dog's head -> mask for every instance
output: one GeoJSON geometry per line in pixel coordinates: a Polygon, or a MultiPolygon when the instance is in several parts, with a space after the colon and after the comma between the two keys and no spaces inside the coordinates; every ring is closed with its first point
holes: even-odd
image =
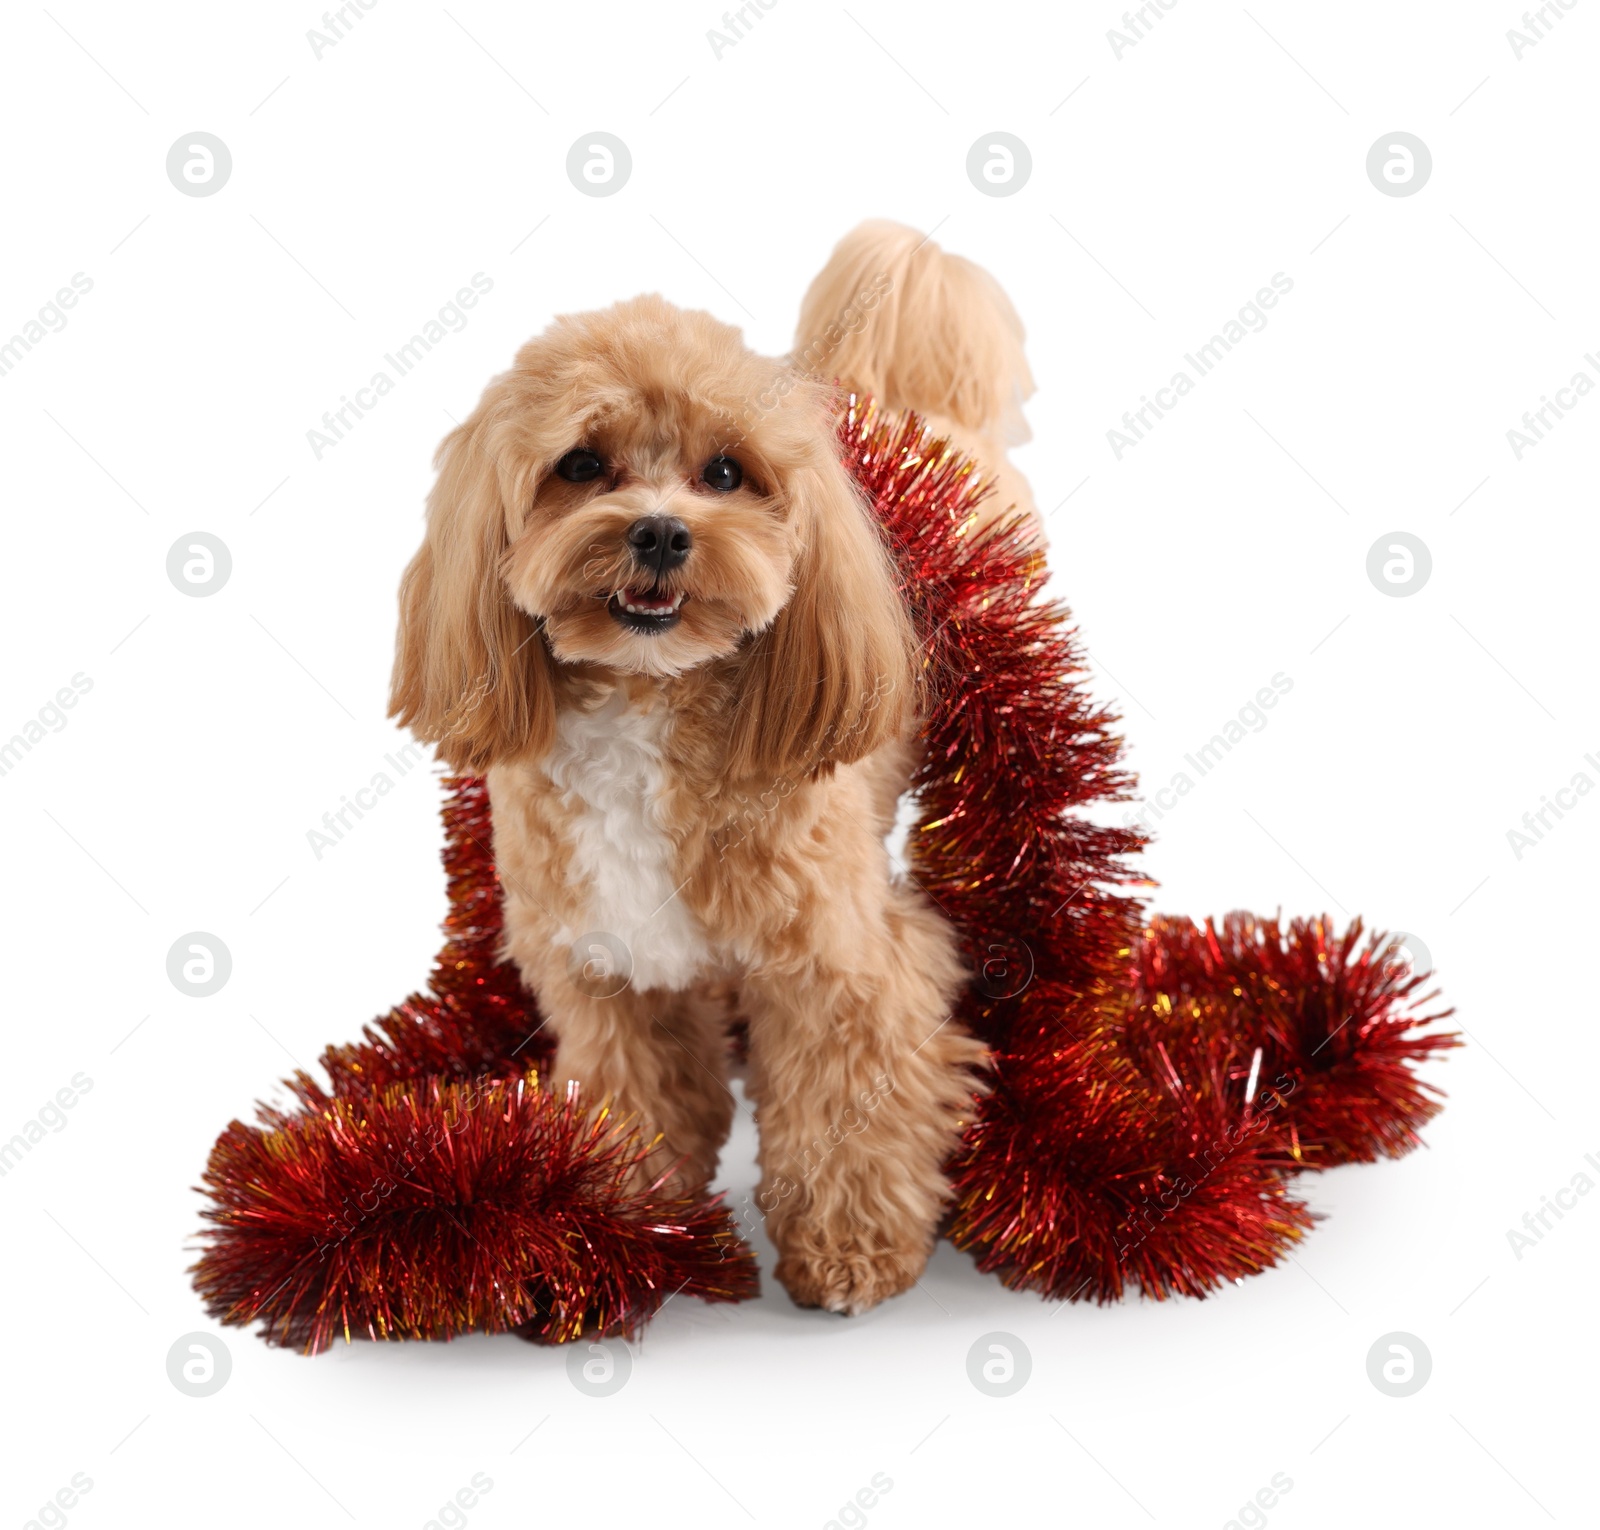
{"type": "Polygon", "coordinates": [[[731,677],[726,766],[734,775],[804,775],[866,755],[906,725],[913,683],[912,633],[880,538],[839,459],[829,394],[814,381],[746,349],[737,329],[646,296],[605,311],[562,318],[521,350],[512,369],[490,383],[476,411],[442,443],[424,543],[404,576],[391,710],[462,771],[543,753],[552,740],[561,665],[665,678],[720,661],[731,677]]]}

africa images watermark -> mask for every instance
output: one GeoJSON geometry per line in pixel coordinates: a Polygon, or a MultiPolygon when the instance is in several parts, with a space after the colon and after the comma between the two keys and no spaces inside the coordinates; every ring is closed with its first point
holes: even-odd
{"type": "Polygon", "coordinates": [[[65,1112],[74,1108],[95,1086],[90,1076],[81,1071],[74,1074],[67,1085],[62,1087],[8,1140],[0,1141],[0,1178],[13,1172],[36,1145],[42,1143],[48,1134],[58,1134],[66,1129],[69,1119],[65,1112]]]}
{"type": "Polygon", "coordinates": [[[1176,772],[1168,783],[1153,790],[1137,813],[1124,814],[1124,826],[1148,832],[1187,795],[1251,734],[1263,731],[1271,720],[1267,714],[1293,689],[1293,679],[1281,671],[1272,675],[1270,685],[1259,688],[1252,701],[1246,703],[1204,744],[1182,758],[1195,774],[1182,770],[1176,772]]]}
{"type": "Polygon", "coordinates": [[[707,30],[706,36],[716,60],[720,62],[724,53],[754,31],[756,23],[765,19],[765,14],[776,7],[778,0],[751,0],[730,13],[725,11],[721,19],[724,32],[714,28],[707,30]]]}
{"type": "Polygon", "coordinates": [[[862,331],[881,302],[894,289],[893,279],[886,271],[875,273],[823,332],[812,339],[803,352],[790,358],[790,363],[769,386],[753,396],[747,395],[739,402],[737,414],[730,410],[720,410],[736,429],[728,442],[719,444],[719,451],[733,452],[748,438],[754,423],[776,409],[801,382],[804,376],[825,377],[833,374],[825,364],[848,336],[862,331]]]}
{"type": "Polygon", "coordinates": [[[80,299],[94,289],[93,280],[81,271],[71,276],[70,284],[59,288],[54,297],[41,305],[34,316],[21,325],[8,339],[0,343],[0,376],[8,375],[34,347],[40,344],[52,333],[60,333],[68,324],[67,311],[75,307],[80,299]]]}
{"type": "Polygon", "coordinates": [[[401,747],[396,754],[384,754],[385,762],[394,770],[394,777],[383,771],[376,772],[367,784],[342,797],[340,807],[323,814],[322,827],[306,830],[306,838],[315,860],[321,861],[325,852],[339,843],[354,826],[350,815],[358,822],[394,789],[398,779],[402,779],[426,759],[426,753],[421,745],[413,740],[401,747]]]}
{"type": "Polygon", "coordinates": [[[770,1183],[753,1198],[747,1194],[742,1209],[733,1212],[736,1221],[753,1228],[820,1171],[833,1152],[851,1137],[858,1137],[869,1129],[873,1112],[895,1091],[896,1085],[892,1075],[881,1071],[873,1080],[873,1087],[858,1092],[858,1103],[846,1106],[840,1117],[831,1123],[808,1144],[783,1160],[785,1169],[798,1169],[797,1176],[781,1172],[774,1174],[770,1183]]]}
{"type": "Polygon", "coordinates": [[[60,1489],[36,1511],[33,1518],[24,1523],[23,1530],[62,1530],[68,1523],[68,1511],[77,1507],[82,1496],[87,1494],[94,1488],[94,1480],[85,1472],[80,1471],[74,1473],[67,1484],[60,1489]]]}
{"type": "MultiPolygon", "coordinates": [[[[1579,400],[1595,390],[1596,384],[1590,373],[1580,368],[1573,375],[1566,385],[1555,388],[1553,398],[1547,394],[1541,395],[1541,408],[1524,412],[1519,426],[1507,429],[1506,438],[1516,460],[1520,462],[1527,450],[1540,444],[1579,400]]],[[[1593,353],[1585,353],[1582,360],[1600,374],[1600,358],[1593,353]]]]}
{"type": "MultiPolygon", "coordinates": [[[[785,774],[772,779],[765,790],[752,797],[736,789],[730,793],[734,808],[712,836],[720,860],[725,860],[729,852],[752,838],[758,829],[797,788],[800,782],[794,775],[785,774]]],[[[863,695],[860,709],[843,728],[830,724],[819,752],[822,758],[830,758],[843,745],[847,746],[866,729],[881,700],[895,691],[894,682],[878,675],[871,691],[863,695]]]]}
{"type": "Polygon", "coordinates": [[[842,1504],[833,1517],[823,1525],[822,1530],[863,1530],[868,1522],[868,1511],[878,1506],[881,1497],[892,1491],[895,1482],[885,1473],[880,1471],[874,1474],[869,1481],[855,1492],[851,1499],[842,1504]]]}
{"type": "Polygon", "coordinates": [[[338,1211],[331,1208],[325,1213],[323,1235],[315,1238],[317,1257],[323,1261],[367,1225],[395,1190],[409,1182],[414,1170],[436,1157],[442,1144],[450,1137],[458,1136],[470,1127],[472,1113],[504,1085],[502,1080],[491,1077],[450,1085],[443,1121],[413,1121],[403,1141],[392,1144],[386,1165],[370,1176],[365,1190],[341,1196],[338,1211]]]}
{"type": "Polygon", "coordinates": [[[893,288],[893,278],[886,272],[876,272],[828,327],[811,341],[805,349],[770,387],[754,397],[743,400],[744,415],[759,417],[770,412],[798,385],[801,374],[828,375],[824,364],[842,343],[846,336],[860,333],[866,326],[875,310],[893,288]]]}
{"type": "Polygon", "coordinates": [[[1565,20],[1565,13],[1575,8],[1579,0],[1548,0],[1550,2],[1524,12],[1522,18],[1522,30],[1508,29],[1506,36],[1516,61],[1520,63],[1525,53],[1547,37],[1555,28],[1556,24],[1565,20]]]}
{"type": "Polygon", "coordinates": [[[1261,1530],[1268,1522],[1268,1511],[1278,1506],[1281,1499],[1293,1489],[1294,1483],[1287,1473],[1281,1471],[1274,1474],[1268,1483],[1256,1491],[1252,1498],[1242,1505],[1233,1518],[1224,1524],[1221,1530],[1261,1530]]]}
{"type": "Polygon", "coordinates": [[[1515,860],[1520,861],[1526,852],[1540,843],[1568,813],[1580,805],[1582,799],[1594,791],[1600,772],[1600,759],[1593,752],[1583,755],[1584,763],[1596,773],[1593,777],[1585,770],[1576,771],[1567,784],[1556,789],[1553,794],[1542,794],[1540,807],[1523,813],[1520,828],[1514,827],[1506,831],[1506,838],[1515,860]]]}
{"type": "Polygon", "coordinates": [[[1121,18],[1122,29],[1112,28],[1107,31],[1106,38],[1116,61],[1120,63],[1125,53],[1153,31],[1157,23],[1166,20],[1166,14],[1175,8],[1180,0],[1150,0],[1145,4],[1124,12],[1121,18]]]}
{"type": "Polygon", "coordinates": [[[59,688],[52,700],[46,702],[10,739],[0,743],[0,777],[9,774],[34,747],[45,739],[47,732],[58,733],[67,726],[69,719],[66,714],[93,688],[94,680],[81,671],[72,675],[70,685],[59,688]]]}
{"type": "Polygon", "coordinates": [[[458,333],[468,325],[467,312],[494,288],[493,280],[480,271],[473,274],[469,286],[460,287],[453,300],[445,303],[410,339],[383,358],[389,369],[377,369],[366,384],[355,389],[354,396],[342,395],[340,408],[323,413],[321,428],[312,427],[305,436],[318,462],[327,450],[343,441],[357,423],[437,346],[451,333],[458,333]]]}
{"type": "Polygon", "coordinates": [[[1129,1242],[1119,1242],[1118,1257],[1125,1257],[1147,1240],[1153,1230],[1170,1216],[1226,1162],[1251,1139],[1264,1133],[1271,1123],[1271,1113],[1281,1107],[1298,1086],[1289,1074],[1281,1074],[1254,1099],[1260,1113],[1251,1108],[1261,1055],[1258,1048],[1246,1088],[1246,1107],[1240,1119],[1226,1127],[1208,1146],[1192,1155],[1189,1167],[1198,1171],[1193,1179],[1183,1173],[1161,1176],[1170,1181],[1152,1206],[1149,1196],[1144,1196],[1142,1206],[1129,1208],[1128,1221],[1139,1233],[1129,1242]]]}
{"type": "Polygon", "coordinates": [[[1223,359],[1252,333],[1258,333],[1268,327],[1267,311],[1277,306],[1281,298],[1293,290],[1294,281],[1280,270],[1247,302],[1210,339],[1183,357],[1189,369],[1178,368],[1165,386],[1154,389],[1154,397],[1142,394],[1140,408],[1123,412],[1121,428],[1113,427],[1105,434],[1117,461],[1121,460],[1125,452],[1140,443],[1161,419],[1198,386],[1198,381],[1213,372],[1223,359]]]}
{"type": "Polygon", "coordinates": [[[378,0],[350,0],[350,2],[336,9],[324,12],[321,18],[323,30],[308,29],[306,39],[312,50],[314,59],[320,63],[324,54],[334,47],[354,30],[356,24],[365,20],[365,14],[376,7],[378,0]]]}
{"type": "MultiPolygon", "coordinates": [[[[1569,1212],[1578,1208],[1580,1197],[1588,1195],[1595,1187],[1596,1181],[1582,1169],[1572,1175],[1569,1183],[1557,1189],[1553,1195],[1541,1196],[1541,1206],[1533,1211],[1524,1213],[1522,1219],[1523,1231],[1511,1227],[1506,1233],[1508,1243],[1517,1261],[1521,1261],[1526,1251],[1535,1248],[1553,1228],[1552,1217],[1558,1222],[1569,1212]]],[[[1591,1152],[1584,1155],[1586,1163],[1600,1176],[1600,1157],[1591,1152]]]]}
{"type": "Polygon", "coordinates": [[[494,1482],[485,1472],[479,1471],[472,1476],[468,1484],[460,1489],[438,1509],[432,1518],[424,1524],[423,1530],[460,1530],[467,1524],[469,1511],[478,1507],[481,1497],[493,1490],[494,1482]]]}

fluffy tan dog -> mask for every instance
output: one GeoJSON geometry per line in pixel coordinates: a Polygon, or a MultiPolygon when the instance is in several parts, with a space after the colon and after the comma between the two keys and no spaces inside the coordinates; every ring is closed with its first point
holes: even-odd
{"type": "Polygon", "coordinates": [[[558,1039],[554,1077],[596,1107],[637,1116],[660,1141],[649,1170],[694,1193],[710,1180],[735,1107],[726,1082],[729,993],[749,1023],[750,1081],[760,1133],[760,1207],[780,1258],[776,1273],[796,1302],[854,1314],[911,1285],[924,1267],[949,1190],[941,1171],[981,1082],[982,1048],[947,1019],[964,974],[951,930],[928,899],[891,870],[886,845],[917,730],[919,655],[878,531],[840,462],[833,425],[834,378],[925,413],[1003,479],[1001,503],[1032,504],[1003,457],[1030,385],[1015,314],[987,275],[894,224],[868,224],[845,239],[808,294],[792,360],[757,357],[732,327],[651,296],[558,321],[526,346],[441,447],[424,543],[404,576],[391,710],[458,770],[488,774],[508,949],[558,1039]]]}

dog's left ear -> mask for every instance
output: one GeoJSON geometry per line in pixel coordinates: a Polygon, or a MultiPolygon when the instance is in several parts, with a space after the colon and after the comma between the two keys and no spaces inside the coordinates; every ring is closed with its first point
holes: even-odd
{"type": "Polygon", "coordinates": [[[792,570],[793,594],[770,627],[752,639],[743,658],[739,700],[729,747],[729,767],[734,776],[804,779],[865,756],[905,732],[917,708],[914,630],[899,591],[882,533],[833,450],[831,429],[804,464],[791,469],[782,480],[787,512],[800,545],[792,570]]]}

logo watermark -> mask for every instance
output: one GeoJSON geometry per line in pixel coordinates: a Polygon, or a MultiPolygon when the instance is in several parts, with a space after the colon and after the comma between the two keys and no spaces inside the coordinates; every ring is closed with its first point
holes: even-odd
{"type": "Polygon", "coordinates": [[[47,701],[34,715],[26,720],[19,731],[0,745],[0,776],[8,775],[48,734],[63,731],[69,720],[66,715],[93,687],[93,679],[81,671],[71,677],[70,685],[59,688],[51,701],[47,701]]]}
{"type": "Polygon", "coordinates": [[[868,1511],[878,1506],[881,1497],[888,1494],[894,1486],[893,1480],[885,1473],[879,1472],[873,1475],[868,1484],[857,1490],[851,1499],[839,1508],[834,1517],[824,1524],[823,1530],[860,1530],[868,1523],[868,1511]]]}
{"type": "MultiPolygon", "coordinates": [[[[1245,1087],[1244,1109],[1239,1119],[1229,1124],[1208,1146],[1193,1155],[1188,1166],[1195,1174],[1194,1179],[1183,1173],[1163,1176],[1168,1181],[1153,1203],[1148,1195],[1143,1197],[1140,1207],[1130,1209],[1126,1218],[1139,1235],[1119,1244],[1117,1254],[1123,1258],[1144,1243],[1156,1226],[1161,1224],[1249,1139],[1265,1131],[1270,1124],[1271,1113],[1280,1107],[1297,1086],[1288,1074],[1278,1074],[1271,1086],[1256,1092],[1263,1051],[1257,1047],[1245,1087]]],[[[1158,1011],[1171,1014],[1171,999],[1162,994],[1157,1001],[1158,1011]]]]}
{"type": "Polygon", "coordinates": [[[747,1195],[741,1208],[730,1210],[738,1223],[752,1230],[760,1226],[777,1207],[824,1167],[831,1155],[851,1137],[865,1133],[871,1125],[872,1113],[895,1092],[895,1080],[887,1073],[879,1073],[873,1081],[873,1088],[859,1091],[856,1103],[846,1107],[840,1116],[815,1136],[811,1142],[787,1157],[783,1163],[784,1172],[774,1172],[766,1185],[753,1197],[747,1195]]]}
{"type": "Polygon", "coordinates": [[[181,594],[198,598],[215,594],[225,586],[231,576],[232,563],[230,551],[220,538],[208,532],[198,531],[180,536],[169,549],[166,558],[166,571],[170,582],[181,594]]]}
{"type": "Polygon", "coordinates": [[[568,1379],[576,1390],[590,1397],[607,1397],[621,1391],[631,1377],[632,1353],[621,1341],[574,1343],[569,1347],[566,1362],[568,1379]]]}
{"type": "Polygon", "coordinates": [[[58,289],[53,299],[48,300],[37,309],[34,317],[24,322],[19,329],[0,345],[0,377],[9,374],[32,349],[54,333],[60,333],[68,324],[67,312],[76,306],[80,298],[87,295],[95,287],[92,279],[81,271],[73,274],[69,284],[58,289]]]}
{"type": "Polygon", "coordinates": [[[67,1511],[77,1507],[80,1497],[91,1491],[94,1485],[93,1480],[87,1473],[81,1471],[74,1474],[67,1485],[61,1488],[37,1510],[33,1518],[24,1525],[23,1530],[40,1530],[44,1527],[59,1530],[67,1524],[67,1511]]]}
{"type": "Polygon", "coordinates": [[[605,132],[591,132],[581,136],[570,146],[566,161],[566,169],[569,180],[578,191],[587,196],[599,198],[608,197],[621,191],[631,177],[632,163],[631,153],[625,142],[616,135],[605,132]]]}
{"type": "Polygon", "coordinates": [[[1195,789],[1199,781],[1214,771],[1228,755],[1251,735],[1263,731],[1270,721],[1269,713],[1293,689],[1294,679],[1281,671],[1274,674],[1269,685],[1259,688],[1253,699],[1241,707],[1205,743],[1182,757],[1189,770],[1175,771],[1168,783],[1152,791],[1139,811],[1125,813],[1124,826],[1149,831],[1195,789]]]}
{"type": "MultiPolygon", "coordinates": [[[[1526,852],[1543,841],[1547,834],[1595,788],[1595,778],[1583,770],[1576,771],[1567,784],[1556,789],[1553,794],[1541,794],[1541,807],[1524,812],[1520,827],[1506,830],[1506,838],[1515,860],[1520,861],[1526,852]]],[[[1594,753],[1585,753],[1584,762],[1600,777],[1600,761],[1594,753]]]]}
{"type": "Polygon", "coordinates": [[[423,1530],[458,1530],[467,1523],[468,1512],[478,1506],[481,1497],[489,1493],[494,1487],[493,1480],[484,1472],[474,1473],[467,1485],[457,1491],[452,1498],[440,1507],[432,1518],[424,1524],[423,1530]]]}
{"type": "Polygon", "coordinates": [[[343,441],[358,423],[448,335],[464,330],[468,323],[467,312],[494,288],[494,280],[480,271],[447,302],[404,343],[382,358],[388,367],[377,369],[363,386],[341,396],[340,407],[324,412],[320,429],[314,427],[306,431],[306,438],[318,462],[327,450],[343,441]]]}
{"type": "Polygon", "coordinates": [[[1422,1389],[1430,1378],[1432,1365],[1431,1352],[1419,1337],[1404,1331],[1394,1331],[1375,1340],[1366,1357],[1366,1368],[1369,1379],[1375,1388],[1389,1396],[1399,1398],[1411,1396],[1422,1389]]]}
{"type": "Polygon", "coordinates": [[[231,152],[223,140],[213,134],[193,131],[178,138],[170,147],[166,159],[166,173],[171,184],[181,193],[190,197],[209,197],[222,190],[231,177],[232,165],[231,152]]]}
{"type": "Polygon", "coordinates": [[[1420,192],[1431,178],[1432,165],[1431,150],[1418,136],[1407,132],[1392,132],[1377,139],[1368,151],[1366,167],[1368,177],[1373,186],[1386,196],[1404,198],[1420,192]]]}
{"type": "Polygon", "coordinates": [[[1433,974],[1432,954],[1426,944],[1414,933],[1395,930],[1390,937],[1385,956],[1385,965],[1397,980],[1403,981],[1413,977],[1426,978],[1433,974]]]}
{"type": "Polygon", "coordinates": [[[966,163],[967,177],[977,190],[989,197],[1007,197],[1021,191],[1031,177],[1032,164],[1031,153],[1025,142],[1014,134],[996,131],[982,135],[969,148],[966,163]]]}
{"type": "Polygon", "coordinates": [[[321,828],[307,829],[306,838],[315,860],[320,861],[326,851],[340,843],[353,828],[352,815],[357,823],[395,788],[396,784],[426,759],[425,751],[416,741],[409,741],[395,754],[384,754],[384,760],[395,772],[393,777],[383,771],[375,772],[367,784],[342,797],[340,807],[324,813],[321,828]]]}
{"type": "Polygon", "coordinates": [[[1565,14],[1576,6],[1578,0],[1548,0],[1550,1],[1522,14],[1522,30],[1508,29],[1506,36],[1515,60],[1520,63],[1528,50],[1536,46],[1553,32],[1556,24],[1565,20],[1565,14]]]}
{"type": "Polygon", "coordinates": [[[376,7],[378,0],[352,0],[331,12],[325,11],[321,18],[323,30],[309,29],[305,34],[315,60],[320,63],[324,54],[334,47],[354,30],[355,25],[365,19],[365,14],[376,7]]]}
{"type": "Polygon", "coordinates": [[[572,942],[568,952],[568,969],[572,984],[580,992],[591,998],[606,999],[621,993],[632,981],[634,964],[631,949],[621,937],[607,931],[592,931],[579,936],[572,942]]]}
{"type": "Polygon", "coordinates": [[[194,931],[179,937],[170,948],[166,960],[166,968],[170,981],[177,990],[189,997],[202,998],[214,995],[226,984],[231,974],[231,952],[220,938],[203,931],[194,931]]]}
{"type": "Polygon", "coordinates": [[[1285,1472],[1278,1472],[1241,1507],[1234,1516],[1223,1526],[1223,1530],[1259,1530],[1268,1523],[1268,1511],[1277,1506],[1281,1498],[1289,1493],[1294,1485],[1292,1480],[1285,1472]]]}
{"type": "MultiPolygon", "coordinates": [[[[1512,427],[1506,431],[1506,439],[1515,459],[1520,462],[1526,451],[1540,444],[1569,411],[1575,408],[1577,402],[1595,389],[1594,377],[1581,368],[1572,375],[1567,384],[1555,389],[1553,398],[1547,394],[1541,394],[1541,407],[1523,413],[1520,424],[1522,428],[1512,427]]],[[[1585,353],[1581,359],[1600,374],[1600,359],[1593,353],[1585,353]]]]}
{"type": "Polygon", "coordinates": [[[62,1087],[8,1140],[0,1141],[0,1178],[14,1172],[26,1156],[49,1135],[62,1133],[70,1122],[66,1112],[74,1108],[82,1097],[93,1090],[94,1082],[90,1076],[81,1071],[72,1075],[68,1085],[62,1087]]]}
{"type": "Polygon", "coordinates": [[[1150,0],[1150,2],[1122,14],[1122,30],[1114,28],[1107,31],[1106,37],[1116,61],[1120,63],[1125,53],[1153,31],[1157,23],[1166,20],[1166,13],[1175,8],[1180,0],[1150,0]]]}
{"type": "Polygon", "coordinates": [[[1418,593],[1428,582],[1432,569],[1431,551],[1419,537],[1405,531],[1394,531],[1379,537],[1369,549],[1366,558],[1366,571],[1370,582],[1382,594],[1398,598],[1418,593]]]}
{"type": "Polygon", "coordinates": [[[753,32],[757,23],[764,19],[765,15],[776,7],[778,0],[751,0],[732,12],[724,12],[721,19],[723,31],[716,28],[708,29],[706,36],[715,60],[720,62],[724,53],[753,32]]]}
{"type": "MultiPolygon", "coordinates": [[[[1506,1230],[1507,1241],[1517,1261],[1521,1261],[1527,1251],[1538,1246],[1553,1228],[1552,1218],[1559,1223],[1568,1212],[1577,1209],[1581,1198],[1593,1191],[1596,1182],[1584,1169],[1573,1174],[1569,1182],[1555,1191],[1553,1195],[1542,1195],[1540,1207],[1523,1214],[1521,1231],[1515,1228],[1506,1230]]],[[[1585,1161],[1600,1177],[1600,1157],[1593,1153],[1585,1153],[1585,1161]]]]}
{"type": "Polygon", "coordinates": [[[969,1380],[976,1389],[990,1397],[1004,1397],[1014,1395],[1026,1385],[1031,1375],[1032,1363],[1030,1350],[1018,1336],[1002,1331],[995,1331],[983,1335],[970,1346],[966,1359],[966,1369],[969,1380]]]}
{"type": "Polygon", "coordinates": [[[1213,372],[1233,349],[1252,334],[1262,332],[1268,325],[1267,313],[1294,289],[1294,280],[1280,270],[1205,343],[1182,357],[1187,366],[1174,371],[1167,384],[1141,396],[1140,407],[1123,412],[1120,424],[1105,433],[1116,460],[1120,461],[1126,452],[1144,440],[1159,421],[1198,386],[1198,381],[1213,372]]]}
{"type": "Polygon", "coordinates": [[[215,1334],[201,1331],[183,1335],[174,1341],[166,1356],[166,1371],[173,1386],[188,1397],[201,1398],[213,1395],[225,1386],[231,1374],[231,1353],[221,1338],[215,1334]]]}

